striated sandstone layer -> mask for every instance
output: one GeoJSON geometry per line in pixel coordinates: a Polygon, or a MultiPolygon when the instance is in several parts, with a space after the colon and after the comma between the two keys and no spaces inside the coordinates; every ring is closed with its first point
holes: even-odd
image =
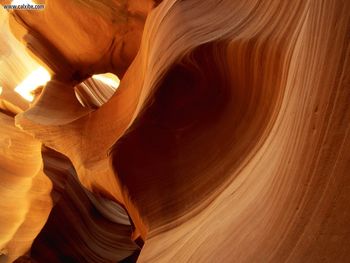
{"type": "Polygon", "coordinates": [[[35,237],[36,237],[45,223],[53,203],[49,197],[52,184],[48,178],[43,174],[43,164],[41,156],[41,143],[14,126],[14,118],[0,112],[0,118],[1,122],[0,131],[0,143],[1,147],[0,154],[0,169],[1,173],[0,192],[1,205],[0,224],[0,259],[4,258],[11,262],[29,250],[35,237]]]}
{"type": "Polygon", "coordinates": [[[3,141],[0,168],[10,172],[1,174],[5,195],[0,193],[0,200],[10,200],[11,212],[0,214],[0,250],[11,261],[24,254],[18,261],[57,262],[135,262],[166,262],[348,262],[350,255],[350,97],[349,68],[350,2],[338,0],[247,0],[210,0],[118,1],[46,0],[43,11],[1,11],[2,60],[0,77],[3,93],[0,101],[3,141]],[[34,103],[27,103],[14,92],[15,87],[27,72],[41,64],[52,75],[51,79],[34,93],[34,103]],[[94,74],[113,73],[121,80],[118,88],[95,79],[94,74]],[[26,151],[6,150],[17,133],[26,151]],[[45,184],[39,191],[33,187],[38,173],[45,184]],[[32,188],[22,186],[24,179],[33,181],[32,188]],[[25,245],[17,242],[16,235],[26,237],[25,245]],[[17,64],[23,68],[17,72],[10,67],[17,64]],[[31,58],[13,35],[30,51],[31,58]],[[35,225],[29,232],[28,224],[35,225]]]}

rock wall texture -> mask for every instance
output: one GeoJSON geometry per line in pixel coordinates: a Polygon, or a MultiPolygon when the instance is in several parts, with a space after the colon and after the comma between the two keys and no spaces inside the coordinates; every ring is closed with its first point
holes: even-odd
{"type": "MultiPolygon", "coordinates": [[[[0,11],[0,79],[1,83],[0,106],[0,248],[3,262],[177,262],[349,262],[350,254],[350,56],[350,2],[339,0],[185,0],[124,0],[46,0],[42,11],[26,10],[0,11]],[[14,91],[28,74],[38,67],[43,67],[51,76],[47,83],[32,87],[33,102],[28,102],[14,91]],[[95,76],[103,73],[120,82],[118,87],[95,76]]],[[[0,1],[4,6],[11,1],[0,1]]]]}

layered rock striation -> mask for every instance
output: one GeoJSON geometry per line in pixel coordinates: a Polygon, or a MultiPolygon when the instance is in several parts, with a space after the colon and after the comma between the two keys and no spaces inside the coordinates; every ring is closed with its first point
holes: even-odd
{"type": "Polygon", "coordinates": [[[1,169],[10,171],[1,176],[7,196],[0,194],[1,201],[10,198],[13,212],[1,215],[2,224],[0,228],[2,253],[13,260],[26,253],[27,259],[39,262],[134,262],[138,256],[138,262],[347,262],[349,257],[350,205],[350,139],[349,34],[350,4],[340,0],[296,1],[259,0],[239,1],[226,0],[106,1],[60,1],[46,0],[44,11],[3,11],[3,36],[7,36],[2,68],[6,69],[11,80],[2,85],[7,95],[2,97],[1,133],[9,138],[1,141],[1,149],[7,149],[15,136],[28,150],[18,151],[15,144],[2,153],[1,169]],[[14,95],[16,72],[8,69],[14,62],[31,68],[38,63],[51,73],[51,79],[36,92],[34,102],[29,104],[14,95]],[[119,88],[94,80],[93,74],[114,73],[120,80],[119,88]],[[25,44],[36,62],[27,57],[24,49],[15,57],[11,47],[18,44],[12,34],[25,44]],[[16,235],[25,235],[27,244],[22,248],[16,241],[16,235]],[[31,217],[39,218],[30,234],[26,234],[31,217]],[[34,182],[39,173],[44,186],[37,192],[34,182]],[[32,187],[22,188],[23,179],[34,181],[32,187]],[[17,161],[20,167],[37,167],[32,170],[15,168],[17,161]],[[42,204],[35,204],[40,197],[42,204]]]}

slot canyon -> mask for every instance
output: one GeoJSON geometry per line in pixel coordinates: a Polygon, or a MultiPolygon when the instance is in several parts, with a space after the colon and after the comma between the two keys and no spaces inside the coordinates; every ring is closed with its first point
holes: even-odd
{"type": "Polygon", "coordinates": [[[188,262],[287,263],[350,263],[350,0],[21,0],[0,0],[0,262],[67,263],[157,262],[182,263],[188,262]]]}

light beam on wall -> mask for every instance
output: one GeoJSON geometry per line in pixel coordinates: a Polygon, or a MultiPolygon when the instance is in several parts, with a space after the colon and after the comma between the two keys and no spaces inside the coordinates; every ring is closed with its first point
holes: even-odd
{"type": "Polygon", "coordinates": [[[119,79],[111,74],[107,74],[109,73],[105,74],[93,75],[92,78],[100,81],[107,85],[111,86],[112,88],[117,89],[119,85],[120,82],[119,79]]]}
{"type": "Polygon", "coordinates": [[[50,74],[49,73],[45,68],[41,67],[39,67],[39,68],[30,73],[30,75],[18,85],[15,89],[16,92],[22,96],[25,100],[29,101],[33,101],[34,97],[32,93],[32,91],[33,91],[40,86],[45,85],[51,78],[50,74]]]}

